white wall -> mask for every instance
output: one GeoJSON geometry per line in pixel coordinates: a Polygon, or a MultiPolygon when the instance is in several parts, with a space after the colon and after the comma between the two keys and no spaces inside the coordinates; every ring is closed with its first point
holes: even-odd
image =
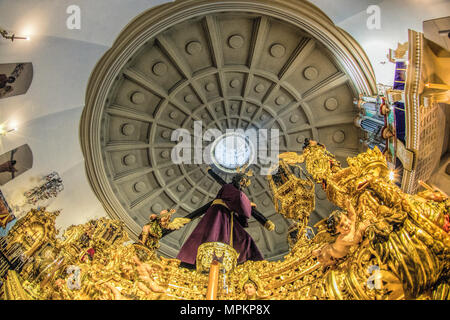
{"type": "MultiPolygon", "coordinates": [[[[1,188],[10,204],[21,201],[23,192],[34,186],[38,178],[54,170],[59,172],[64,181],[65,189],[50,205],[50,209],[63,209],[57,220],[58,227],[64,228],[72,224],[82,223],[93,217],[105,215],[104,211],[91,190],[85,174],[83,160],[78,137],[78,125],[84,102],[85,90],[90,74],[96,63],[109,47],[125,25],[134,17],[145,10],[166,1],[145,0],[0,0],[0,26],[5,29],[32,36],[30,41],[11,41],[0,40],[0,63],[21,62],[32,62],[34,67],[34,79],[30,89],[26,95],[0,100],[0,123],[18,123],[18,131],[0,139],[0,154],[28,142],[34,154],[33,168],[1,188]],[[81,30],[67,30],[66,25],[66,8],[73,3],[81,8],[81,30]]],[[[371,58],[379,82],[391,84],[393,76],[393,66],[388,63],[381,65],[389,48],[395,48],[397,41],[407,41],[407,28],[421,31],[422,20],[450,15],[449,1],[437,0],[363,0],[313,0],[316,4],[337,23],[360,42],[371,58]],[[366,27],[367,14],[364,9],[370,4],[379,4],[382,11],[382,30],[369,31],[366,27]]]]}
{"type": "Polygon", "coordinates": [[[376,74],[377,82],[388,85],[393,85],[394,69],[394,64],[389,63],[386,56],[390,48],[396,49],[399,42],[402,43],[408,41],[408,28],[422,33],[422,25],[423,21],[450,15],[450,0],[386,0],[378,4],[381,10],[381,29],[377,30],[369,30],[366,25],[367,20],[369,16],[365,10],[347,18],[346,20],[340,21],[337,25],[350,33],[361,45],[368,55],[376,74]]]}

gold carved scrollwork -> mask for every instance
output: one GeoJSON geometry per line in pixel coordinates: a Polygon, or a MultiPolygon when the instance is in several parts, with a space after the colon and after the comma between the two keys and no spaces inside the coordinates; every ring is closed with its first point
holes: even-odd
{"type": "Polygon", "coordinates": [[[237,263],[238,254],[234,248],[224,243],[218,242],[207,242],[199,246],[196,260],[197,272],[209,272],[210,267],[213,260],[217,260],[221,263],[221,267],[227,272],[232,271],[235,267],[237,263]]]}
{"type": "MultiPolygon", "coordinates": [[[[139,244],[124,244],[127,238],[122,222],[103,218],[69,228],[62,239],[54,239],[51,232],[44,233],[47,237],[38,243],[52,240],[57,254],[55,266],[46,270],[43,277],[30,284],[13,275],[5,288],[13,288],[19,294],[13,295],[11,289],[4,296],[12,300],[30,296],[41,299],[206,299],[209,266],[214,259],[220,261],[224,272],[219,281],[217,299],[362,299],[366,300],[421,299],[449,299],[450,251],[450,236],[445,226],[449,213],[448,199],[440,195],[425,193],[414,195],[405,194],[389,180],[386,163],[379,150],[369,151],[347,160],[349,167],[342,168],[334,162],[324,147],[312,152],[305,151],[299,158],[291,157],[290,166],[295,165],[295,158],[310,164],[308,173],[320,179],[329,200],[342,208],[341,215],[346,216],[354,231],[358,229],[362,233],[349,240],[331,232],[327,218],[316,224],[317,234],[307,234],[306,226],[313,201],[305,196],[313,193],[309,180],[302,184],[286,164],[285,159],[281,158],[281,176],[271,180],[274,196],[279,201],[281,213],[297,219],[299,232],[290,252],[280,261],[250,261],[237,265],[238,254],[231,246],[220,243],[206,243],[199,246],[196,271],[182,268],[178,260],[159,257],[154,250],[139,244]],[[322,263],[316,253],[339,243],[345,250],[329,264],[322,263]],[[69,276],[66,271],[69,265],[78,266],[81,275],[79,289],[72,289],[66,284],[69,276]],[[252,293],[251,285],[261,292],[252,293]],[[247,284],[245,295],[243,284],[244,278],[247,284]],[[320,166],[315,173],[314,163],[320,166]],[[329,170],[324,167],[328,162],[329,170]]],[[[27,238],[13,238],[28,248],[27,238]]],[[[25,226],[33,225],[24,220],[20,225],[25,226]]],[[[31,214],[26,219],[33,221],[31,214]]]]}

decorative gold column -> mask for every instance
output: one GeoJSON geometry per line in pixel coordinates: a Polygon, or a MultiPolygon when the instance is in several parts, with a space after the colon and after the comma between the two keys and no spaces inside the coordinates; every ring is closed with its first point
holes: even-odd
{"type": "Polygon", "coordinates": [[[206,297],[207,300],[215,300],[217,297],[218,289],[219,273],[222,269],[223,272],[228,274],[234,270],[237,264],[237,259],[239,255],[234,248],[227,244],[220,242],[207,242],[200,245],[197,252],[196,262],[197,272],[201,273],[205,273],[209,271],[209,279],[206,297]]]}
{"type": "Polygon", "coordinates": [[[209,280],[207,292],[206,297],[207,300],[216,300],[217,298],[218,285],[219,275],[220,263],[216,260],[215,260],[211,263],[209,275],[209,280]]]}

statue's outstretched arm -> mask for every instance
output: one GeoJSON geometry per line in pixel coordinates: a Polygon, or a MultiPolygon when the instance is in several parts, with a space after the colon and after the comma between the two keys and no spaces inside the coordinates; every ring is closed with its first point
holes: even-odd
{"type": "MultiPolygon", "coordinates": [[[[212,201],[206,204],[198,209],[192,212],[184,217],[182,218],[190,219],[191,221],[199,217],[205,213],[212,204],[212,201]]],[[[169,234],[175,230],[165,229],[164,229],[162,234],[162,238],[163,237],[169,234]]]]}
{"type": "Polygon", "coordinates": [[[293,165],[291,164],[303,163],[304,161],[304,156],[302,155],[300,155],[295,152],[287,152],[279,154],[278,158],[288,164],[293,165]]]}

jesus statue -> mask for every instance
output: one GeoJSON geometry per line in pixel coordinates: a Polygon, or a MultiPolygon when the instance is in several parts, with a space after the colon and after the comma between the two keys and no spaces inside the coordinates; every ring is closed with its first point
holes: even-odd
{"type": "Polygon", "coordinates": [[[258,261],[264,259],[251,236],[244,230],[248,225],[248,220],[251,216],[252,206],[255,206],[241,189],[250,183],[246,175],[242,173],[238,173],[232,178],[232,183],[223,185],[216,197],[202,219],[181,248],[177,258],[187,265],[195,265],[198,246],[206,242],[220,242],[231,245],[239,254],[238,263],[242,263],[248,260],[258,261]]]}

